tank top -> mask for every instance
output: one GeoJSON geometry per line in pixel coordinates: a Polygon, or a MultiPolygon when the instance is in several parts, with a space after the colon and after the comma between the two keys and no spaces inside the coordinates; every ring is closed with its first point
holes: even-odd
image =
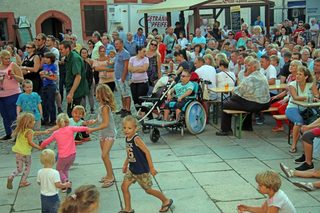
{"type": "Polygon", "coordinates": [[[13,63],[9,63],[11,64],[6,68],[2,70],[0,68],[0,97],[6,97],[17,94],[21,93],[20,87],[19,84],[11,75],[13,63]]]}
{"type": "Polygon", "coordinates": [[[100,137],[103,138],[109,137],[116,138],[117,132],[115,126],[115,124],[112,112],[110,106],[106,105],[102,106],[100,106],[98,111],[98,119],[97,119],[99,124],[101,124],[103,122],[102,113],[102,108],[104,107],[108,107],[109,111],[109,122],[108,126],[104,129],[100,130],[100,137]]]}
{"type": "Polygon", "coordinates": [[[25,134],[29,131],[34,132],[32,129],[26,129],[26,130],[18,134],[15,145],[12,147],[12,151],[19,154],[24,155],[31,155],[32,146],[30,145],[29,144],[27,138],[25,134]]]}
{"type": "Polygon", "coordinates": [[[144,152],[137,146],[136,145],[134,141],[136,137],[140,137],[136,134],[130,139],[126,138],[126,149],[129,162],[129,167],[130,171],[134,174],[138,174],[149,173],[150,171],[148,163],[144,152]]]}
{"type": "MultiPolygon", "coordinates": [[[[39,93],[41,85],[41,79],[38,71],[36,74],[35,72],[31,72],[24,75],[24,79],[28,79],[32,81],[33,85],[33,91],[39,93]]],[[[26,56],[22,63],[22,66],[30,67],[34,67],[34,60],[35,54],[33,54],[29,56],[26,56]]]]}

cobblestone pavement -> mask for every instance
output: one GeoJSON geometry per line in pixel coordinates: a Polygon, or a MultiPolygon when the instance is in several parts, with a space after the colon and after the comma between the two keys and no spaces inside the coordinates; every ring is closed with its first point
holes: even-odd
{"type": "MultiPolygon", "coordinates": [[[[169,212],[179,213],[186,212],[212,213],[219,212],[236,212],[236,206],[241,203],[259,205],[267,198],[256,191],[255,174],[261,170],[272,169],[279,172],[282,178],[282,188],[288,195],[299,212],[305,213],[309,212],[320,213],[320,190],[309,192],[305,192],[292,185],[291,181],[303,180],[299,178],[293,178],[288,180],[280,170],[279,163],[283,162],[291,167],[295,167],[293,159],[300,155],[302,148],[300,142],[297,154],[289,154],[285,133],[272,133],[271,128],[275,122],[267,115],[266,125],[254,126],[255,132],[244,132],[242,140],[234,137],[219,137],[214,134],[218,127],[214,125],[207,125],[205,131],[198,135],[191,135],[187,131],[183,137],[178,132],[161,130],[161,137],[158,143],[152,143],[149,139],[149,134],[140,133],[151,152],[155,166],[159,173],[154,179],[154,187],[163,191],[166,195],[174,200],[174,207],[169,212]]],[[[31,186],[24,188],[18,188],[19,176],[14,181],[14,190],[6,190],[6,181],[7,177],[15,167],[14,154],[10,151],[14,142],[0,142],[0,213],[19,212],[40,213],[40,207],[39,188],[35,180],[37,171],[41,166],[39,159],[39,151],[34,151],[32,155],[32,168],[29,178],[31,186]]],[[[104,175],[104,168],[101,160],[97,132],[91,135],[92,141],[77,147],[76,165],[70,170],[70,177],[75,188],[83,184],[93,183],[99,186],[98,180],[104,175]]],[[[111,151],[111,160],[113,164],[116,184],[107,189],[99,188],[101,195],[100,213],[117,213],[123,205],[122,193],[120,188],[123,177],[121,170],[126,154],[124,148],[124,139],[121,129],[121,120],[120,116],[115,116],[118,131],[119,135],[111,151]]],[[[161,205],[158,200],[144,193],[137,184],[131,187],[132,199],[132,205],[136,213],[157,213],[161,205]]],[[[0,133],[3,133],[2,120],[0,120],[0,133]]],[[[87,118],[92,118],[96,115],[87,115],[87,118]]],[[[318,166],[320,162],[316,161],[314,165],[318,166]]],[[[61,200],[65,195],[60,193],[61,200]]]]}

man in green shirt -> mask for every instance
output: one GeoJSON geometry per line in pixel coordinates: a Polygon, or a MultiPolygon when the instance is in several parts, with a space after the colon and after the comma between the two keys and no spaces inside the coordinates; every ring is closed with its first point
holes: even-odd
{"type": "Polygon", "coordinates": [[[71,113],[74,106],[80,105],[82,100],[87,94],[89,90],[85,72],[84,64],[83,60],[79,54],[72,50],[72,43],[69,41],[62,41],[59,46],[59,48],[61,55],[67,57],[65,58],[66,74],[66,80],[67,104],[68,102],[67,111],[69,117],[71,117],[71,113]]]}

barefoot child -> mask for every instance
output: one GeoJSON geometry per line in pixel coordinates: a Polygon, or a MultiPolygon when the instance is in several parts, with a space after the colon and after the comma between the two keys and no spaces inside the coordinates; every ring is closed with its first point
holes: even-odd
{"type": "MultiPolygon", "coordinates": [[[[76,147],[74,139],[74,133],[79,132],[88,131],[88,127],[83,127],[81,126],[77,127],[73,126],[69,126],[70,122],[67,114],[63,113],[58,115],[56,123],[59,128],[58,130],[54,131],[52,135],[41,143],[41,148],[45,148],[48,145],[55,140],[57,144],[58,154],[58,158],[56,168],[59,172],[62,184],[69,181],[69,176],[68,174],[70,166],[72,165],[75,159],[76,155],[76,147]]],[[[64,189],[63,192],[67,192],[64,189]]]]}
{"type": "Polygon", "coordinates": [[[17,137],[15,145],[12,147],[12,151],[16,153],[16,165],[17,167],[7,179],[7,188],[12,190],[13,186],[12,184],[14,177],[23,172],[20,184],[20,187],[25,187],[31,185],[27,180],[30,171],[31,165],[31,155],[32,147],[39,149],[41,149],[41,147],[33,142],[33,137],[35,134],[45,134],[45,132],[36,132],[36,133],[32,130],[35,124],[35,119],[33,114],[24,112],[18,115],[17,122],[17,126],[12,135],[17,137]],[[24,164],[25,168],[23,171],[23,165],[24,164]]]}
{"type": "Polygon", "coordinates": [[[109,187],[114,184],[115,179],[113,174],[112,165],[110,159],[110,151],[113,145],[117,133],[115,128],[115,124],[112,113],[115,109],[115,102],[113,93],[110,88],[110,87],[104,84],[98,84],[96,91],[96,97],[100,105],[99,110],[97,121],[99,123],[99,127],[93,128],[88,132],[96,131],[100,130],[100,140],[101,156],[107,173],[105,177],[102,177],[100,181],[103,188],[109,187]]]}
{"type": "Polygon", "coordinates": [[[294,213],[297,211],[296,210],[292,203],[287,196],[280,188],[281,184],[281,180],[279,174],[273,171],[267,171],[259,173],[258,173],[255,178],[258,185],[258,191],[263,194],[267,194],[268,195],[268,199],[263,203],[261,207],[256,207],[244,205],[242,204],[238,206],[238,212],[273,212],[277,213],[278,212],[287,212],[294,213]]]}
{"type": "Polygon", "coordinates": [[[154,176],[158,173],[154,168],[150,153],[148,149],[142,140],[137,133],[138,127],[138,122],[134,117],[130,116],[126,116],[123,120],[123,130],[125,135],[127,156],[123,166],[123,173],[125,173],[124,179],[121,188],[123,193],[125,208],[118,213],[132,213],[135,211],[131,208],[131,204],[129,188],[133,183],[138,182],[140,186],[144,189],[146,193],[152,195],[161,200],[162,205],[159,212],[167,212],[173,203],[173,199],[168,199],[163,193],[157,190],[151,188],[152,186],[152,179],[151,175],[154,176]]]}
{"type": "Polygon", "coordinates": [[[60,201],[58,193],[58,188],[62,189],[63,188],[68,188],[72,187],[70,182],[61,183],[60,177],[58,171],[52,168],[54,166],[55,162],[55,155],[54,151],[49,149],[46,149],[41,152],[40,158],[41,164],[42,164],[44,168],[40,169],[38,172],[37,177],[37,181],[40,186],[41,190],[41,206],[42,212],[44,212],[57,213],[60,203],[60,201]]]}

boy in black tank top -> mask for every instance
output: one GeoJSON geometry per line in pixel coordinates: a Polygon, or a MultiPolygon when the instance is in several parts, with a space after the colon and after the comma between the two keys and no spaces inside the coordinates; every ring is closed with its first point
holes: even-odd
{"type": "Polygon", "coordinates": [[[132,213],[135,211],[131,208],[131,204],[129,188],[133,183],[138,182],[141,187],[145,190],[145,192],[156,197],[162,201],[162,205],[159,212],[167,212],[173,203],[173,200],[168,198],[161,192],[152,188],[152,179],[151,175],[154,176],[158,173],[154,168],[150,153],[148,149],[142,140],[137,133],[138,128],[138,124],[137,120],[133,117],[129,115],[123,119],[123,130],[125,134],[127,157],[125,161],[122,169],[125,174],[123,182],[121,187],[123,194],[125,206],[123,210],[119,211],[119,213],[132,213]]]}

